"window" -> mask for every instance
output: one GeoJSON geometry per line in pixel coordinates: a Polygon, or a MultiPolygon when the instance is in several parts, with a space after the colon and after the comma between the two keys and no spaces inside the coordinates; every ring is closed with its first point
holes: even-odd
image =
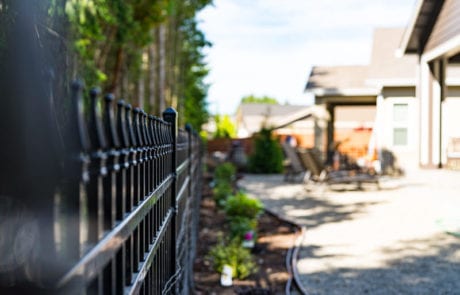
{"type": "Polygon", "coordinates": [[[406,146],[408,143],[408,104],[402,103],[395,103],[393,106],[393,146],[406,146]]]}
{"type": "Polygon", "coordinates": [[[398,146],[403,146],[407,145],[407,128],[394,128],[393,131],[393,145],[398,146]]]}

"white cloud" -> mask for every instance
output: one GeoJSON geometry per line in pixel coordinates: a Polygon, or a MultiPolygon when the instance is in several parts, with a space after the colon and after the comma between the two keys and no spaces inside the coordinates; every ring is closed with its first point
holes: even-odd
{"type": "Polygon", "coordinates": [[[370,56],[372,31],[375,26],[402,26],[408,23],[414,4],[414,0],[324,0],[320,1],[304,0],[215,0],[215,6],[204,10],[199,17],[204,21],[201,25],[207,37],[214,45],[208,52],[208,60],[211,70],[208,80],[212,84],[208,95],[212,112],[233,113],[243,95],[250,94],[274,96],[281,101],[287,100],[292,103],[307,103],[312,100],[304,95],[303,90],[311,65],[358,64],[368,63],[370,56]]]}

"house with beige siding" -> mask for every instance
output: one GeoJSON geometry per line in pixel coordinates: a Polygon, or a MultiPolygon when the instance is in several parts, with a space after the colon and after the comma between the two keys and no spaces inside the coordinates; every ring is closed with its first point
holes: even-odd
{"type": "Polygon", "coordinates": [[[394,152],[402,168],[411,170],[418,167],[418,161],[419,121],[418,112],[419,106],[415,91],[417,67],[417,59],[413,56],[398,57],[396,53],[404,32],[404,28],[376,28],[374,32],[371,59],[366,84],[375,88],[378,92],[376,101],[377,113],[375,120],[374,135],[370,143],[371,147],[380,150],[385,149],[394,152]]]}
{"type": "MultiPolygon", "coordinates": [[[[308,110],[307,106],[291,105],[268,104],[262,103],[241,103],[237,109],[235,119],[238,137],[241,138],[249,137],[258,132],[264,127],[267,128],[272,128],[279,125],[279,121],[286,117],[290,116],[300,110],[308,110]]],[[[298,123],[296,127],[300,129],[304,129],[305,123],[307,127],[306,134],[310,133],[309,123],[301,122],[303,123],[298,123]]]]}
{"type": "Polygon", "coordinates": [[[358,65],[351,65],[349,66],[317,66],[313,67],[306,86],[306,90],[312,92],[315,98],[315,106],[324,108],[330,115],[330,119],[327,124],[315,124],[315,142],[314,146],[321,151],[324,157],[326,157],[328,148],[340,142],[341,147],[341,151],[353,157],[358,157],[363,156],[366,152],[371,133],[368,128],[372,128],[374,123],[377,92],[373,87],[368,87],[365,83],[368,71],[368,66],[358,65]]]}
{"type": "MultiPolygon", "coordinates": [[[[351,105],[358,106],[375,107],[374,116],[371,125],[372,133],[369,139],[368,150],[370,154],[374,151],[388,150],[394,153],[402,167],[409,170],[416,168],[421,164],[420,131],[421,121],[420,108],[420,100],[417,94],[418,72],[418,56],[410,55],[398,56],[397,53],[405,31],[403,28],[379,28],[374,31],[371,59],[369,65],[351,66],[313,67],[306,86],[306,91],[312,92],[315,97],[315,104],[322,106],[330,112],[332,120],[326,129],[317,129],[318,147],[323,149],[332,142],[336,141],[335,134],[336,126],[334,121],[338,108],[351,105]],[[319,144],[325,132],[326,146],[319,144]]],[[[458,88],[455,81],[450,81],[446,87],[454,95],[458,88]]],[[[356,112],[355,117],[364,116],[364,109],[360,112],[356,112]]],[[[455,72],[445,74],[455,76],[455,72]]]]}
{"type": "Polygon", "coordinates": [[[419,140],[420,166],[425,167],[441,167],[447,165],[458,169],[460,165],[460,88],[452,85],[459,85],[460,45],[460,0],[419,0],[416,8],[402,39],[400,50],[401,55],[417,58],[416,92],[419,102],[419,122],[420,136],[419,140]]]}

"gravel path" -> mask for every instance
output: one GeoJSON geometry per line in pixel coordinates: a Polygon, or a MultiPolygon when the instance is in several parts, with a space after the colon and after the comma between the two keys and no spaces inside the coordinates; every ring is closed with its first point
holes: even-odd
{"type": "Polygon", "coordinates": [[[448,230],[460,233],[460,172],[442,170],[415,171],[404,179],[383,181],[382,190],[377,190],[372,186],[367,187],[365,191],[323,191],[317,190],[312,193],[307,193],[302,184],[288,184],[283,182],[281,175],[246,175],[240,182],[240,186],[246,189],[253,196],[259,198],[273,211],[307,228],[306,234],[299,253],[297,268],[300,274],[301,284],[312,294],[460,294],[460,239],[444,232],[448,230]]]}

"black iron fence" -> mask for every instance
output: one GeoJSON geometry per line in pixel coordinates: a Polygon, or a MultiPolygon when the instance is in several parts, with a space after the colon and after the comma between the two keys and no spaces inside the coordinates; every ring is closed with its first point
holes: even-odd
{"type": "MultiPolygon", "coordinates": [[[[164,111],[163,118],[154,117],[121,101],[115,102],[113,95],[107,95],[101,100],[98,90],[91,90],[89,94],[89,105],[84,106],[82,86],[76,83],[72,87],[72,105],[68,118],[70,134],[66,143],[73,156],[65,158],[65,172],[51,196],[38,201],[45,210],[35,215],[31,220],[36,220],[37,245],[40,249],[26,251],[29,261],[22,263],[15,262],[12,269],[2,269],[0,262],[0,289],[13,292],[20,290],[70,294],[188,294],[193,288],[193,263],[197,236],[201,182],[200,139],[189,127],[180,130],[177,125],[177,113],[172,107],[164,111]]],[[[31,205],[38,200],[29,196],[23,199],[24,206],[18,206],[34,213],[31,205]]],[[[13,232],[11,239],[19,239],[13,232]]],[[[28,240],[19,238],[23,243],[28,240]]]]}

